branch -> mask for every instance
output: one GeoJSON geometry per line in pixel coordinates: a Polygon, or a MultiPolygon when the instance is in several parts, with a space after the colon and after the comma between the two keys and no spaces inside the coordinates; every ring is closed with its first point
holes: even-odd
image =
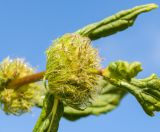
{"type": "Polygon", "coordinates": [[[28,75],[24,77],[20,78],[17,79],[10,82],[8,82],[7,87],[12,87],[16,89],[17,88],[27,84],[39,81],[43,79],[45,72],[46,71],[42,71],[42,72],[31,74],[33,75],[28,75]]]}

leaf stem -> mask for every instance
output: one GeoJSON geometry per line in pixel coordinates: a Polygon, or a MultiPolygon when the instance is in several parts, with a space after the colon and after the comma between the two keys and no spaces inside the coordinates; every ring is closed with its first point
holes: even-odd
{"type": "Polygon", "coordinates": [[[54,122],[57,111],[58,106],[59,102],[58,98],[56,96],[54,99],[54,104],[52,109],[51,120],[49,127],[47,131],[47,132],[51,132],[51,130],[53,123],[54,122]]]}
{"type": "MultiPolygon", "coordinates": [[[[47,71],[41,71],[43,72],[39,72],[31,75],[24,76],[26,77],[19,78],[15,80],[8,82],[7,86],[8,88],[11,87],[16,89],[24,85],[35,82],[42,80],[46,72],[47,71]]],[[[101,69],[100,69],[96,71],[94,71],[92,72],[98,75],[102,75],[103,70],[101,69]]]]}
{"type": "Polygon", "coordinates": [[[33,132],[57,132],[58,130],[60,120],[63,114],[64,109],[63,104],[58,98],[53,95],[49,93],[47,93],[44,100],[43,105],[42,111],[33,130],[33,132]]]}

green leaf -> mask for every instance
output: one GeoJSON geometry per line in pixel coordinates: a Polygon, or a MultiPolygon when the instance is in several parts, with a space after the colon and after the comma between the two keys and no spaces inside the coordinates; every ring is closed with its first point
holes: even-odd
{"type": "Polygon", "coordinates": [[[137,74],[141,71],[142,71],[141,63],[140,62],[136,62],[136,61],[129,64],[127,61],[123,61],[119,60],[120,61],[113,62],[108,65],[107,68],[104,69],[103,74],[105,76],[116,79],[122,79],[129,80],[134,77],[138,75],[137,74]]]}
{"type": "Polygon", "coordinates": [[[109,66],[105,69],[103,74],[105,80],[110,82],[112,85],[116,86],[121,89],[123,89],[135,96],[135,97],[141,105],[144,110],[148,115],[153,116],[155,111],[160,111],[160,78],[159,78],[154,74],[147,78],[143,79],[136,79],[132,77],[136,76],[142,69],[140,63],[136,62],[134,62],[130,64],[124,61],[117,61],[119,62],[114,62],[109,64],[109,66]]]}
{"type": "Polygon", "coordinates": [[[68,106],[65,106],[64,109],[64,114],[63,116],[67,119],[73,121],[78,119],[84,117],[91,115],[99,115],[103,113],[105,113],[104,114],[109,112],[116,108],[119,104],[121,100],[124,96],[126,93],[126,91],[118,88],[117,87],[112,85],[106,81],[102,80],[100,83],[100,86],[103,88],[101,93],[98,98],[96,98],[95,102],[90,106],[83,111],[77,110],[72,108],[68,106]]]}
{"type": "Polygon", "coordinates": [[[83,36],[89,37],[92,40],[94,40],[114,34],[120,31],[122,31],[133,25],[135,20],[138,15],[142,13],[151,11],[151,10],[156,8],[159,6],[155,4],[145,4],[147,5],[142,5],[134,7],[134,8],[118,12],[117,14],[111,16],[106,18],[103,20],[89,25],[75,32],[83,36]]]}
{"type": "Polygon", "coordinates": [[[45,98],[43,106],[42,111],[38,120],[33,130],[33,132],[56,132],[58,131],[59,123],[60,120],[63,114],[63,103],[56,98],[52,95],[48,93],[47,95],[46,93],[46,98],[45,98]]]}
{"type": "Polygon", "coordinates": [[[123,81],[120,82],[120,85],[124,88],[129,92],[133,94],[141,105],[143,109],[148,115],[153,116],[155,111],[160,111],[160,78],[157,77],[157,75],[153,74],[149,77],[144,79],[132,79],[130,83],[123,81]]]}

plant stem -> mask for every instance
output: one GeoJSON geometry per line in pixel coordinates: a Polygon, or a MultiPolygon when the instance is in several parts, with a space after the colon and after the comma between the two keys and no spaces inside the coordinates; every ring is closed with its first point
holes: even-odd
{"type": "Polygon", "coordinates": [[[54,103],[54,96],[48,93],[45,95],[45,98],[43,102],[43,105],[41,113],[39,117],[33,130],[33,132],[42,132],[46,130],[49,125],[48,121],[50,117],[50,113],[51,113],[54,103]]]}
{"type": "Polygon", "coordinates": [[[7,86],[8,87],[18,88],[18,87],[31,83],[39,81],[43,79],[45,72],[46,71],[41,71],[43,72],[40,72],[30,75],[20,78],[19,78],[8,83],[7,86]]]}
{"type": "MultiPolygon", "coordinates": [[[[51,131],[53,124],[54,121],[56,116],[58,106],[59,102],[58,98],[55,97],[54,99],[54,103],[51,113],[52,111],[51,117],[51,121],[48,129],[47,132],[51,132],[51,131]]],[[[58,128],[53,128],[56,129],[55,131],[57,131],[58,128]]],[[[53,129],[53,131],[54,131],[54,130],[53,129]]]]}
{"type": "MultiPolygon", "coordinates": [[[[17,88],[30,83],[36,82],[42,80],[46,72],[47,71],[44,71],[40,72],[30,75],[20,78],[17,79],[10,82],[8,82],[7,87],[11,87],[16,89],[17,88]]],[[[103,69],[99,69],[99,70],[93,72],[93,73],[98,75],[102,75],[103,69]]]]}
{"type": "Polygon", "coordinates": [[[63,114],[64,109],[63,104],[57,97],[49,93],[47,93],[44,100],[42,111],[35,126],[33,130],[33,132],[57,132],[58,130],[60,120],[63,114]]]}

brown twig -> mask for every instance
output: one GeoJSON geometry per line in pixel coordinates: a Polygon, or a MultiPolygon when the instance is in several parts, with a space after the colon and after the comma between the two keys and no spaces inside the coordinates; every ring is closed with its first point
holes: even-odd
{"type": "MultiPolygon", "coordinates": [[[[8,82],[7,86],[8,88],[11,87],[16,89],[17,88],[24,85],[35,82],[42,80],[46,71],[44,71],[30,75],[17,79],[10,82],[8,82]]],[[[99,69],[101,70],[98,70],[94,73],[100,75],[102,76],[103,70],[104,69],[99,69]]]]}
{"type": "Polygon", "coordinates": [[[17,88],[26,84],[33,83],[31,82],[36,82],[42,80],[45,73],[45,71],[43,71],[38,73],[37,73],[23,77],[12,81],[8,83],[7,87],[10,87],[17,88]]]}

